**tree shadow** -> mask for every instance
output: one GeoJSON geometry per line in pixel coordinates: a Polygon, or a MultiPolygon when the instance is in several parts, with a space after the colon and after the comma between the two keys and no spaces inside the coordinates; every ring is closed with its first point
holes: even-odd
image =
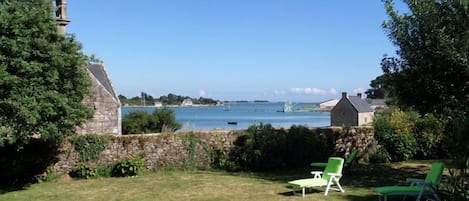
{"type": "Polygon", "coordinates": [[[57,157],[58,153],[58,148],[53,142],[40,139],[33,139],[27,144],[20,146],[17,144],[11,144],[5,143],[0,149],[0,195],[9,192],[23,190],[33,182],[34,182],[37,175],[45,174],[48,167],[58,161],[57,157]]]}
{"type": "MultiPolygon", "coordinates": [[[[350,188],[359,188],[370,189],[381,186],[398,185],[408,185],[406,182],[406,178],[420,178],[424,179],[431,166],[431,162],[425,161],[421,161],[417,162],[394,163],[386,164],[357,164],[341,178],[341,184],[345,189],[350,188]]],[[[311,174],[308,173],[312,170],[308,167],[290,170],[271,172],[267,172],[253,173],[253,176],[258,178],[280,183],[287,184],[288,181],[305,178],[311,178],[311,174]]],[[[343,196],[347,197],[347,200],[358,201],[377,200],[377,194],[367,194],[362,196],[345,193],[343,196]]],[[[293,188],[289,191],[277,193],[280,195],[287,196],[293,196],[293,188]]],[[[316,189],[312,188],[306,195],[314,193],[323,193],[324,191],[320,189],[316,189]]],[[[402,200],[402,197],[398,199],[402,200]]]]}

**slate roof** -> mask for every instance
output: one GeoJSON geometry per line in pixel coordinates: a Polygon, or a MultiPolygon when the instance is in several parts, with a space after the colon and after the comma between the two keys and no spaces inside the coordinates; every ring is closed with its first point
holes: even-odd
{"type": "Polygon", "coordinates": [[[119,100],[114,90],[110,79],[107,74],[103,65],[101,64],[90,64],[88,67],[89,72],[93,75],[100,84],[117,100],[119,100]]]}
{"type": "Polygon", "coordinates": [[[370,106],[365,100],[358,96],[349,96],[348,98],[350,102],[359,113],[364,112],[373,112],[373,110],[370,106]]]}

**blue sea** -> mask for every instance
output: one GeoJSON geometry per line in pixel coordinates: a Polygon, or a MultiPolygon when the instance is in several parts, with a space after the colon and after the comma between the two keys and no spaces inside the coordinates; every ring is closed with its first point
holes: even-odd
{"type": "MultiPolygon", "coordinates": [[[[248,103],[226,103],[222,106],[181,107],[174,107],[170,108],[174,111],[177,120],[182,126],[181,130],[185,131],[198,130],[211,130],[216,129],[237,130],[246,129],[253,124],[268,123],[275,127],[282,128],[288,128],[293,125],[303,125],[309,127],[319,127],[330,126],[330,112],[313,112],[304,109],[311,109],[317,105],[313,103],[299,103],[294,105],[296,112],[283,112],[284,103],[254,103],[250,102],[248,103]],[[232,124],[227,123],[232,121],[232,124]]],[[[155,108],[153,107],[122,107],[122,114],[123,116],[132,111],[139,110],[144,110],[151,113],[155,108]]]]}

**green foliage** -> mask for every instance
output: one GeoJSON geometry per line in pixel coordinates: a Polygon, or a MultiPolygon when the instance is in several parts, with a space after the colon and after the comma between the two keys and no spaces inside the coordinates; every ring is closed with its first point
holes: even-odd
{"type": "Polygon", "coordinates": [[[131,112],[123,117],[122,124],[122,130],[123,134],[135,134],[156,133],[168,131],[171,132],[177,130],[182,126],[177,122],[173,111],[169,109],[163,108],[165,109],[155,109],[152,114],[148,114],[147,112],[143,111],[135,111],[131,112]]]}
{"type": "Polygon", "coordinates": [[[391,162],[391,157],[390,155],[384,147],[380,146],[379,146],[374,153],[370,156],[369,161],[369,162],[376,163],[387,163],[391,162]]]}
{"type": "Polygon", "coordinates": [[[117,177],[119,177],[136,176],[139,172],[145,165],[144,156],[140,155],[131,155],[128,157],[122,158],[119,163],[118,163],[113,167],[112,172],[112,176],[117,177]]]}
{"type": "Polygon", "coordinates": [[[182,135],[181,136],[181,137],[185,146],[187,155],[186,160],[186,164],[185,162],[186,168],[195,168],[193,167],[197,166],[197,151],[200,139],[191,132],[190,132],[182,135]]]}
{"type": "Polygon", "coordinates": [[[327,154],[325,153],[330,153],[331,147],[328,147],[328,143],[323,143],[327,141],[323,137],[318,135],[307,127],[295,125],[291,126],[287,135],[286,136],[286,150],[287,154],[285,160],[289,167],[302,167],[307,164],[313,161],[327,161],[327,154]]]}
{"type": "Polygon", "coordinates": [[[231,150],[227,149],[222,149],[224,150],[213,150],[214,156],[212,156],[212,168],[220,169],[228,171],[236,171],[240,170],[240,168],[235,162],[231,150]]]}
{"type": "Polygon", "coordinates": [[[288,132],[287,131],[274,129],[270,124],[262,124],[249,127],[246,135],[240,136],[235,142],[235,146],[230,155],[230,159],[234,161],[241,169],[252,171],[267,171],[289,168],[303,167],[314,161],[322,161],[332,154],[327,144],[328,139],[311,131],[307,128],[302,126],[292,126],[288,132]]]}
{"type": "Polygon", "coordinates": [[[237,161],[242,168],[255,171],[270,170],[277,169],[285,167],[285,162],[284,160],[286,136],[278,132],[269,124],[262,124],[258,125],[254,125],[249,127],[247,131],[247,135],[237,139],[235,150],[239,155],[238,161],[237,161]]]}
{"type": "Polygon", "coordinates": [[[52,17],[52,9],[50,1],[40,0],[38,1],[11,1],[0,5],[0,98],[0,126],[1,130],[0,135],[1,144],[8,143],[17,145],[20,150],[25,144],[30,142],[33,136],[40,134],[41,138],[60,144],[65,137],[74,133],[76,127],[80,125],[88,118],[92,116],[92,110],[82,103],[83,98],[89,93],[90,80],[86,70],[86,58],[81,51],[81,46],[73,36],[63,36],[58,33],[56,23],[52,17]]]}
{"type": "Polygon", "coordinates": [[[450,175],[448,184],[449,183],[447,191],[452,200],[469,200],[469,183],[467,182],[469,179],[469,118],[465,115],[460,115],[453,119],[449,122],[448,131],[448,135],[445,136],[445,144],[452,159],[453,159],[451,164],[453,167],[448,168],[450,175]]]}
{"type": "Polygon", "coordinates": [[[86,179],[87,179],[99,176],[98,175],[97,168],[94,166],[88,164],[82,163],[80,163],[76,165],[74,169],[70,174],[71,177],[86,179]]]}
{"type": "Polygon", "coordinates": [[[434,159],[443,157],[447,155],[447,151],[443,149],[443,143],[444,130],[447,122],[438,119],[435,115],[431,114],[427,114],[417,120],[416,122],[414,131],[415,131],[418,149],[415,159],[434,159]]]}
{"type": "Polygon", "coordinates": [[[82,162],[93,162],[99,159],[100,154],[105,148],[105,140],[106,136],[93,134],[88,134],[90,135],[84,135],[74,136],[70,138],[70,142],[73,146],[74,150],[79,154],[79,161],[82,162]]]}
{"type": "MultiPolygon", "coordinates": [[[[405,112],[395,108],[392,108],[387,111],[384,111],[388,114],[386,115],[377,116],[373,122],[375,128],[376,136],[380,145],[382,145],[385,150],[389,154],[392,161],[399,161],[412,159],[417,152],[419,151],[417,145],[417,140],[415,134],[411,132],[413,132],[416,120],[415,113],[411,112],[405,112]]],[[[378,154],[385,155],[384,150],[383,150],[378,154]]],[[[426,149],[421,151],[427,151],[426,149]]]]}
{"type": "Polygon", "coordinates": [[[59,178],[60,176],[60,175],[53,172],[51,168],[52,167],[48,167],[44,173],[36,175],[33,177],[31,183],[39,183],[52,181],[59,178]]]}
{"type": "Polygon", "coordinates": [[[397,102],[400,107],[413,108],[422,114],[431,113],[441,116],[449,116],[459,111],[468,111],[469,104],[467,104],[469,89],[467,82],[469,78],[469,22],[467,1],[437,0],[405,0],[410,12],[401,14],[396,11],[391,0],[384,0],[387,12],[390,18],[383,25],[390,39],[398,48],[397,57],[385,57],[381,64],[385,77],[383,86],[397,102]]]}

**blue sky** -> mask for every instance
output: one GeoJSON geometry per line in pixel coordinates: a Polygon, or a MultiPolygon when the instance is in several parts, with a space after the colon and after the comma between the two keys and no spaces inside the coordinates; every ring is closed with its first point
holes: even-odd
{"type": "Polygon", "coordinates": [[[366,90],[371,80],[381,74],[380,62],[384,54],[394,54],[396,49],[389,40],[381,27],[382,22],[387,19],[382,1],[264,0],[142,0],[138,1],[108,0],[69,0],[68,5],[68,15],[71,21],[66,32],[74,34],[83,45],[83,51],[87,54],[95,54],[103,60],[117,93],[130,97],[138,96],[142,90],[156,97],[170,93],[195,97],[201,96],[221,100],[258,100],[314,102],[340,97],[343,90],[352,93],[366,90]]]}

